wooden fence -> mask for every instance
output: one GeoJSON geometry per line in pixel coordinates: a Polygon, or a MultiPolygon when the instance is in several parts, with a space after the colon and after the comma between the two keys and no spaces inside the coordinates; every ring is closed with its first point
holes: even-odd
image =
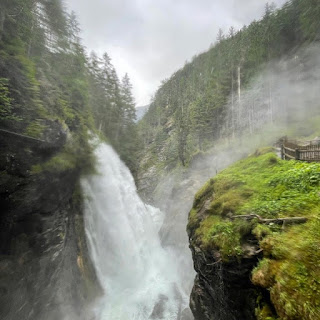
{"type": "Polygon", "coordinates": [[[285,160],[289,160],[293,159],[302,161],[311,162],[316,162],[320,161],[320,140],[316,140],[304,142],[301,142],[285,140],[282,144],[281,149],[281,158],[285,160]]]}

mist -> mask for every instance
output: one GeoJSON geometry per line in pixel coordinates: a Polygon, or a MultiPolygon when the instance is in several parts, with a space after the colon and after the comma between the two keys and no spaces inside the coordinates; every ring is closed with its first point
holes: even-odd
{"type": "MultiPolygon", "coordinates": [[[[284,136],[297,136],[311,140],[320,134],[320,129],[315,125],[320,117],[320,49],[319,45],[311,45],[295,52],[284,58],[270,62],[241,90],[241,97],[229,97],[226,107],[227,115],[221,139],[216,141],[213,148],[195,157],[188,168],[181,168],[163,176],[154,192],[153,205],[161,209],[165,216],[161,226],[151,221],[148,239],[144,239],[143,246],[145,247],[159,227],[160,245],[153,246],[149,253],[156,247],[158,256],[154,256],[155,261],[160,257],[164,259],[161,275],[167,281],[174,283],[183,298],[184,319],[193,319],[187,307],[187,298],[190,294],[195,276],[186,228],[188,221],[188,213],[191,208],[195,194],[205,182],[236,161],[247,156],[258,148],[268,146],[277,146],[277,141],[284,136]]],[[[132,312],[144,317],[167,300],[161,300],[163,292],[168,297],[173,309],[172,314],[176,314],[181,297],[176,302],[175,291],[170,287],[151,290],[148,286],[150,298],[148,304],[144,305],[147,300],[144,295],[127,303],[125,309],[116,304],[117,296],[127,302],[131,295],[128,286],[133,267],[126,261],[131,249],[122,258],[122,263],[117,262],[118,256],[123,251],[117,242],[119,234],[128,244],[124,248],[130,248],[130,242],[136,243],[138,247],[133,257],[139,259],[140,236],[136,235],[134,241],[127,239],[132,231],[130,226],[136,225],[131,221],[128,225],[128,231],[123,231],[120,227],[126,223],[112,223],[110,229],[102,227],[104,222],[92,220],[87,226],[92,258],[98,270],[98,276],[107,294],[97,301],[88,313],[98,314],[102,318],[117,314],[120,318],[132,312]],[[100,233],[101,237],[112,237],[112,248],[119,247],[117,251],[103,248],[103,243],[110,243],[110,239],[104,241],[91,239],[101,226],[100,233]],[[149,310],[144,315],[136,308],[141,305],[149,310]],[[94,246],[100,242],[101,249],[106,251],[98,254],[94,246]],[[117,235],[111,230],[119,228],[117,235]],[[89,231],[93,224],[97,224],[95,228],[89,231]],[[129,295],[118,294],[122,291],[129,295]],[[120,285],[119,292],[114,291],[120,285]],[[112,297],[107,298],[111,291],[112,297]],[[128,272],[122,272],[125,267],[128,272]],[[105,269],[102,273],[100,267],[105,269]]],[[[144,292],[143,274],[138,282],[132,286],[138,292],[144,292]]],[[[145,269],[148,259],[143,262],[135,263],[136,274],[145,269]]],[[[104,188],[100,187],[93,192],[86,192],[93,199],[104,188]]],[[[90,214],[101,211],[101,218],[105,207],[100,204],[98,209],[90,210],[90,214]]],[[[110,183],[111,172],[105,177],[97,177],[92,179],[107,179],[104,183],[110,183]]],[[[118,205],[108,203],[110,213],[118,205]]],[[[146,210],[140,202],[137,212],[146,210]]],[[[111,184],[109,203],[115,183],[111,184]]],[[[105,194],[101,194],[100,202],[104,202],[105,194]]],[[[108,219],[120,219],[116,216],[108,219]]],[[[128,206],[128,200],[123,206],[128,206]]]]}
{"type": "MultiPolygon", "coordinates": [[[[182,320],[203,319],[220,318],[216,314],[226,313],[223,319],[230,320],[227,310],[236,319],[241,319],[231,300],[221,294],[224,302],[197,314],[192,288],[196,270],[200,305],[203,292],[208,289],[208,301],[228,289],[240,295],[238,288],[242,281],[235,275],[234,284],[222,283],[222,267],[229,267],[229,261],[216,261],[211,249],[215,246],[212,230],[220,224],[231,225],[232,217],[211,220],[210,232],[188,228],[196,235],[189,241],[187,232],[188,216],[196,193],[204,183],[238,160],[246,157],[258,148],[272,145],[278,153],[279,141],[286,137],[308,141],[320,136],[320,2],[312,0],[276,1],[282,8],[277,10],[271,5],[256,0],[194,1],[107,0],[90,2],[77,0],[5,0],[0,2],[0,213],[0,318],[10,320],[147,320],[151,319],[182,320]],[[149,104],[144,118],[138,122],[136,106],[149,104]],[[206,288],[209,277],[213,287],[218,282],[218,291],[206,288]],[[67,5],[77,13],[68,12],[67,5]],[[211,258],[196,261],[204,256],[211,258]],[[189,306],[190,292],[192,312],[189,306]]],[[[264,251],[258,235],[253,238],[253,260],[245,275],[248,286],[254,286],[253,298],[243,307],[253,315],[262,306],[255,295],[263,287],[262,295],[279,314],[271,318],[290,318],[294,305],[291,294],[301,288],[301,307],[309,310],[292,318],[299,319],[317,319],[318,309],[318,293],[320,289],[320,274],[316,259],[315,245],[320,247],[319,222],[320,163],[312,163],[306,170],[306,179],[312,192],[310,198],[296,201],[294,211],[280,212],[277,220],[287,213],[306,215],[306,229],[310,226],[305,266],[311,276],[305,281],[307,272],[288,267],[289,273],[302,282],[288,292],[282,291],[278,295],[290,297],[281,305],[288,305],[288,315],[273,303],[277,298],[267,296],[285,277],[268,289],[250,277],[264,251]],[[301,206],[310,201],[312,205],[301,212],[301,206]]],[[[295,179],[291,200],[300,192],[300,162],[280,162],[271,154],[274,163],[287,168],[295,179]]],[[[197,204],[199,219],[210,198],[197,204]]],[[[238,238],[229,245],[233,250],[243,247],[238,238]]],[[[278,236],[291,237],[291,229],[282,229],[278,236]]],[[[242,269],[241,250],[234,259],[242,269]]],[[[252,186],[254,202],[260,191],[252,186]]],[[[268,176],[270,171],[268,166],[262,174],[268,176]]],[[[238,198],[233,194],[229,197],[236,202],[238,198]]],[[[265,184],[267,191],[275,191],[265,184]]],[[[234,214],[244,209],[237,207],[234,214]]]]}
{"type": "Polygon", "coordinates": [[[316,129],[311,119],[320,115],[319,90],[320,46],[315,44],[291,53],[290,56],[277,61],[273,61],[269,62],[262,72],[252,79],[248,86],[240,96],[233,97],[234,102],[232,105],[232,97],[229,97],[227,121],[224,128],[225,135],[233,136],[245,133],[251,135],[260,134],[266,130],[270,129],[278,131],[284,134],[294,134],[298,136],[305,137],[310,136],[316,129]]]}
{"type": "Polygon", "coordinates": [[[228,114],[221,139],[215,142],[214,147],[194,158],[190,166],[170,173],[162,178],[154,192],[154,204],[166,213],[166,217],[160,232],[163,246],[172,247],[175,252],[180,265],[181,274],[186,290],[191,290],[193,284],[194,274],[186,229],[188,214],[192,206],[194,195],[206,181],[236,161],[247,156],[258,148],[269,146],[276,146],[277,141],[285,135],[299,137],[311,140],[320,134],[320,128],[316,126],[320,118],[320,45],[312,44],[305,48],[292,52],[289,56],[271,62],[264,66],[261,71],[241,92],[241,102],[237,101],[238,97],[229,97],[227,107],[228,114]]]}
{"type": "MultiPolygon", "coordinates": [[[[122,76],[127,71],[133,81],[133,90],[138,106],[148,104],[152,96],[163,79],[168,77],[193,56],[201,51],[207,50],[210,44],[215,42],[219,28],[223,29],[226,34],[230,26],[234,26],[238,30],[244,25],[262,16],[265,6],[265,1],[247,0],[235,0],[216,1],[202,0],[200,3],[188,0],[180,1],[174,1],[163,0],[158,2],[147,0],[139,1],[135,0],[113,1],[93,1],[90,7],[85,0],[65,0],[67,6],[77,14],[83,30],[82,34],[84,44],[91,50],[95,51],[100,55],[106,51],[111,57],[116,68],[122,76]]],[[[285,0],[274,0],[278,7],[284,4],[285,0]]]]}

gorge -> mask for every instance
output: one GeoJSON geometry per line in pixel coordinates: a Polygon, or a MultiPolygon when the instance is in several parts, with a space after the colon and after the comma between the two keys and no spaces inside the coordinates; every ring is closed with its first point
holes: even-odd
{"type": "Polygon", "coordinates": [[[141,119],[137,119],[132,85],[128,74],[124,74],[121,81],[108,53],[87,53],[81,42],[76,15],[67,12],[61,0],[4,0],[0,4],[0,317],[5,320],[263,320],[320,320],[319,228],[320,198],[320,168],[318,162],[283,161],[279,157],[280,148],[287,135],[303,145],[319,144],[320,128],[320,5],[318,0],[289,0],[279,10],[267,3],[262,18],[238,30],[233,27],[226,34],[220,29],[215,43],[206,51],[195,56],[160,85],[141,119]],[[284,223],[284,218],[303,220],[302,224],[284,223]]]}

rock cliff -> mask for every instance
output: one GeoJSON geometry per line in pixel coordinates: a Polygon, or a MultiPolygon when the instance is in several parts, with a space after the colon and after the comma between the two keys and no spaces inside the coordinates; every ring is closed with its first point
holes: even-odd
{"type": "Polygon", "coordinates": [[[316,262],[319,257],[318,251],[313,249],[320,244],[320,238],[318,234],[320,210],[320,164],[281,160],[269,149],[264,149],[236,163],[208,181],[195,196],[187,228],[195,269],[197,273],[191,295],[190,306],[196,320],[271,320],[320,319],[319,306],[320,273],[316,262]]]}
{"type": "Polygon", "coordinates": [[[192,243],[191,246],[192,254],[194,262],[194,267],[197,273],[190,299],[190,306],[196,320],[248,320],[255,319],[254,312],[257,290],[250,281],[250,275],[253,268],[257,262],[257,258],[247,258],[226,263],[222,262],[218,251],[207,252],[192,243]]]}
{"type": "Polygon", "coordinates": [[[84,307],[84,301],[89,301],[94,295],[93,291],[98,288],[93,267],[88,256],[83,225],[81,193],[78,186],[80,171],[79,166],[71,167],[61,167],[54,170],[33,170],[36,165],[40,166],[54,158],[59,159],[59,153],[64,148],[67,138],[67,134],[57,122],[47,123],[47,128],[40,139],[34,140],[21,136],[3,132],[0,137],[0,154],[1,176],[0,203],[1,207],[0,226],[1,241],[0,272],[0,318],[13,320],[30,319],[34,320],[41,319],[55,320],[62,319],[66,314],[73,319],[86,319],[84,307]]]}

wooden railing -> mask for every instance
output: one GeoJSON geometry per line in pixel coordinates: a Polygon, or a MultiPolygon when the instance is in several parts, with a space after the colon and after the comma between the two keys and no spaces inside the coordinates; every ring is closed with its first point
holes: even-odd
{"type": "Polygon", "coordinates": [[[320,140],[315,140],[311,141],[301,142],[285,140],[282,144],[281,149],[281,155],[282,159],[287,160],[295,159],[296,160],[311,162],[316,162],[320,161],[320,140]]]}

